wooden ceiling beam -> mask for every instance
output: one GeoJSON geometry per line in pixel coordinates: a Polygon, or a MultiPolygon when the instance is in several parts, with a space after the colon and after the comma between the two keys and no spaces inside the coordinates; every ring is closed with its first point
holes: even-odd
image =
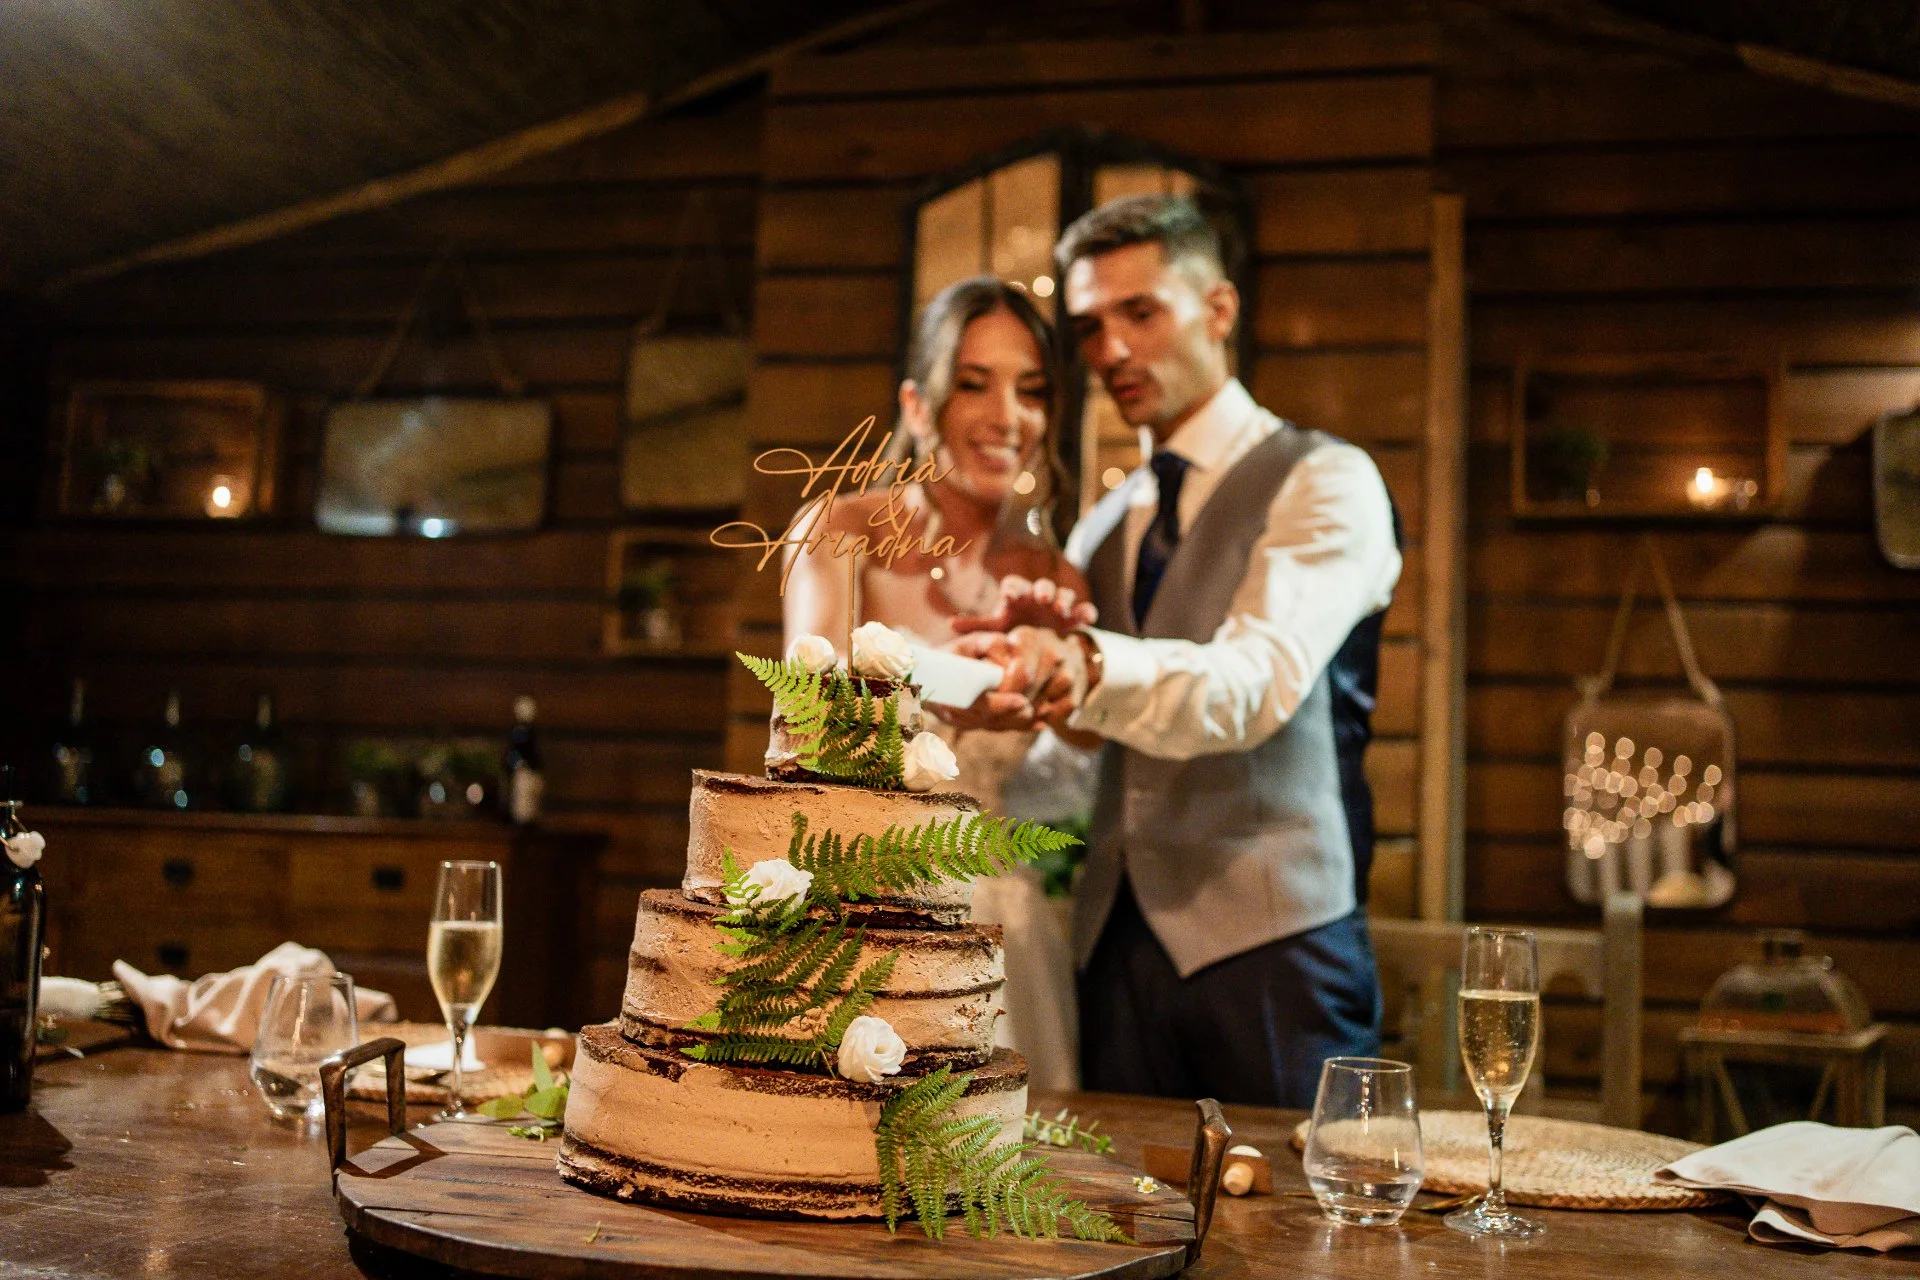
{"type": "Polygon", "coordinates": [[[525,162],[633,124],[644,117],[684,105],[763,74],[783,60],[857,39],[948,4],[950,0],[910,0],[831,26],[700,77],[657,99],[645,92],[625,95],[572,115],[525,129],[398,175],[376,179],[353,188],[171,240],[68,272],[45,286],[50,296],[143,266],[190,260],[278,238],[338,218],[388,207],[419,196],[483,180],[525,162]]]}

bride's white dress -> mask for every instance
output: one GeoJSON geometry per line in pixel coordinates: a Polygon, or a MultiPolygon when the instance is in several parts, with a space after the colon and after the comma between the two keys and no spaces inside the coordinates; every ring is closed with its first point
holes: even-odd
{"type": "MultiPolygon", "coordinates": [[[[975,886],[973,917],[977,923],[1000,925],[1004,934],[1006,981],[1003,991],[1005,1013],[997,1026],[996,1041],[1028,1058],[1031,1083],[1042,1088],[1075,1089],[1078,1083],[1077,1001],[1071,944],[1069,898],[1047,898],[1038,872],[1027,867],[1005,875],[980,879],[975,886]]],[[[1085,810],[1091,803],[1092,755],[1069,746],[1049,732],[960,731],[931,717],[931,725],[954,747],[960,768],[955,787],[977,798],[987,812],[1039,821],[1057,821],[1085,810]]],[[[953,604],[926,575],[895,572],[879,566],[864,566],[862,574],[865,614],[930,645],[950,642],[953,604]]],[[[992,606],[997,592],[975,602],[980,611],[992,606]]]]}
{"type": "MultiPolygon", "coordinates": [[[[1029,1061],[1031,1081],[1036,1087],[1065,1090],[1078,1088],[1077,1006],[1070,934],[1070,899],[1047,897],[1039,872],[1028,867],[975,882],[973,921],[1003,928],[1007,979],[1003,991],[1005,1012],[996,1029],[996,1043],[1021,1053],[1029,1061]]],[[[1036,782],[1029,754],[1046,759],[1059,771],[1063,753],[1080,753],[1049,735],[1040,752],[1032,752],[1037,734],[1026,732],[957,731],[941,724],[937,730],[953,745],[960,767],[958,785],[991,812],[1017,818],[1056,819],[1075,807],[1070,790],[1063,805],[1061,792],[1079,785],[1074,761],[1066,757],[1064,778],[1036,782]]]]}

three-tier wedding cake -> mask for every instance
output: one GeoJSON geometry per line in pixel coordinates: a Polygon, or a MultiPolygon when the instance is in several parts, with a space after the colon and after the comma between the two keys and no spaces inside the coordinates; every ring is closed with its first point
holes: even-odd
{"type": "Polygon", "coordinates": [[[648,891],[641,897],[620,1018],[581,1032],[558,1165],[569,1182],[615,1197],[721,1212],[854,1220],[899,1213],[900,1183],[911,1171],[882,1113],[917,1081],[943,1087],[941,1122],[983,1120],[967,1130],[997,1144],[1018,1142],[1026,1110],[1027,1065],[1016,1053],[993,1048],[1005,969],[999,929],[970,924],[971,876],[1011,866],[1065,841],[1053,831],[983,815],[970,797],[941,790],[957,773],[950,750],[922,726],[909,649],[897,635],[870,623],[854,632],[847,667],[827,641],[808,636],[780,663],[743,658],[775,695],[766,777],[695,771],[686,873],[679,891],[648,891]]]}

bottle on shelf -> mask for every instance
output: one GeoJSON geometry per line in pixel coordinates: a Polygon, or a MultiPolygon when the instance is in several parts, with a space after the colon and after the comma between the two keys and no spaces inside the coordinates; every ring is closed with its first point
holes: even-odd
{"type": "Polygon", "coordinates": [[[240,812],[271,813],[288,811],[292,788],[291,761],[275,719],[274,700],[269,692],[258,696],[253,728],[234,749],[227,763],[226,789],[228,807],[240,812]]]}
{"type": "Polygon", "coordinates": [[[178,691],[170,691],[167,697],[162,723],[140,751],[135,763],[133,791],[138,802],[146,807],[184,811],[193,805],[190,790],[191,778],[180,730],[181,716],[181,700],[178,691]]]}
{"type": "Polygon", "coordinates": [[[14,798],[12,766],[5,773],[4,857],[0,857],[0,1113],[24,1110],[29,1100],[37,1038],[38,1003],[46,913],[44,890],[37,864],[45,843],[37,833],[27,831],[21,820],[21,803],[14,798]]]}
{"type": "Polygon", "coordinates": [[[76,676],[72,682],[67,722],[56,735],[50,751],[50,786],[47,794],[55,803],[78,805],[99,804],[103,799],[98,790],[94,765],[95,757],[92,733],[85,727],[85,680],[76,676]]]}
{"type": "Polygon", "coordinates": [[[515,723],[503,762],[501,791],[504,817],[513,824],[528,824],[538,820],[542,811],[545,783],[544,766],[535,731],[536,703],[531,696],[521,695],[514,702],[515,723]]]}

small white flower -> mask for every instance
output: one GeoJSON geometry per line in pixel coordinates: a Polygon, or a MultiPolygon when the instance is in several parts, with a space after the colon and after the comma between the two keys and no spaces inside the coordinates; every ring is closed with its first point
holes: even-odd
{"type": "Polygon", "coordinates": [[[34,830],[4,839],[7,858],[19,869],[29,869],[40,860],[44,851],[45,843],[43,836],[34,830]]]}
{"type": "MultiPolygon", "coordinates": [[[[804,899],[810,891],[813,873],[798,869],[785,859],[771,859],[755,863],[748,870],[744,878],[746,883],[760,889],[754,905],[767,905],[784,900],[797,898],[804,899]]],[[[741,902],[732,902],[736,906],[745,905],[741,902]]]]}
{"type": "Polygon", "coordinates": [[[847,1027],[837,1053],[836,1066],[840,1075],[852,1081],[877,1083],[882,1077],[899,1074],[906,1050],[904,1042],[886,1020],[867,1014],[854,1019],[847,1027]]]}
{"type": "Polygon", "coordinates": [[[811,673],[822,674],[837,666],[838,654],[832,642],[823,636],[809,634],[797,637],[787,650],[786,657],[789,662],[796,662],[811,673]]]}
{"type": "Polygon", "coordinates": [[[903,782],[908,791],[925,792],[956,777],[959,771],[955,754],[943,739],[931,731],[922,731],[907,743],[903,752],[903,782]]]}
{"type": "Polygon", "coordinates": [[[851,656],[853,672],[857,675],[903,681],[911,672],[914,664],[912,645],[904,636],[878,622],[868,622],[855,629],[851,635],[851,656]]]}

